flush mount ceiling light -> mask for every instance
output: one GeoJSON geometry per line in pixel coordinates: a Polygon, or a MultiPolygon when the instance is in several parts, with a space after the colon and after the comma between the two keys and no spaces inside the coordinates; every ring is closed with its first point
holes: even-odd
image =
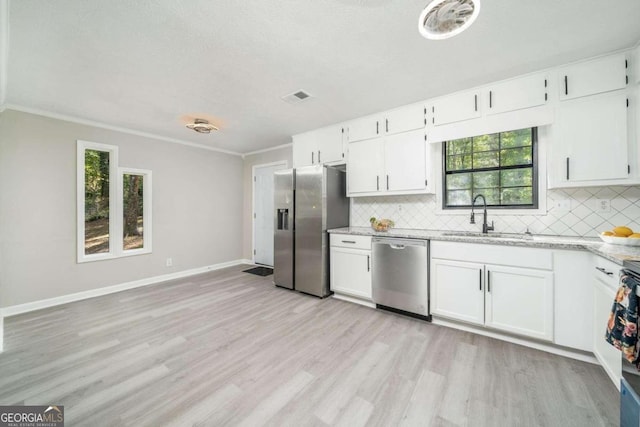
{"type": "Polygon", "coordinates": [[[216,131],[219,130],[218,127],[214,126],[204,119],[195,119],[193,123],[187,123],[186,127],[195,131],[199,133],[208,134],[212,131],[216,131]]]}
{"type": "Polygon", "coordinates": [[[420,15],[419,22],[419,31],[422,36],[428,39],[436,40],[440,40],[452,37],[460,33],[469,27],[476,19],[480,10],[480,0],[434,0],[426,6],[420,15]]]}

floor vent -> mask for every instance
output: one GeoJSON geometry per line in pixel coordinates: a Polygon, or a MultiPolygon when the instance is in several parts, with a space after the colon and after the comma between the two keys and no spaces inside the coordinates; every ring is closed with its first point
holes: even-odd
{"type": "Polygon", "coordinates": [[[283,96],[282,99],[286,102],[292,104],[300,103],[301,102],[309,99],[313,96],[303,90],[299,90],[295,92],[294,93],[283,96]]]}

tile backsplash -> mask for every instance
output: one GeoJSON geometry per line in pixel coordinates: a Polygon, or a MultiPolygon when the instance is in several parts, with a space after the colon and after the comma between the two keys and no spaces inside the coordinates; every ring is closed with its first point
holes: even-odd
{"type": "MultiPolygon", "coordinates": [[[[488,221],[494,220],[496,232],[523,233],[528,229],[535,234],[596,237],[601,231],[609,230],[618,225],[625,225],[640,232],[640,186],[624,187],[620,185],[610,187],[599,187],[547,190],[547,214],[531,214],[519,215],[502,214],[497,210],[489,210],[488,221]],[[601,200],[608,200],[610,204],[609,212],[604,212],[598,209],[601,200]],[[557,201],[570,201],[570,210],[556,208],[557,201]]],[[[402,196],[363,197],[351,198],[351,226],[369,226],[369,217],[388,218],[394,220],[397,228],[467,231],[481,231],[482,215],[476,214],[476,225],[469,223],[469,209],[462,214],[458,211],[452,214],[437,210],[439,202],[434,195],[408,195],[402,196]]],[[[480,204],[475,211],[482,212],[480,204]]]]}

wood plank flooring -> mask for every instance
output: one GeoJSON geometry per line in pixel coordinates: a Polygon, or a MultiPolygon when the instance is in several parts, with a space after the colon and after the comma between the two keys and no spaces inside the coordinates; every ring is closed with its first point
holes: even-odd
{"type": "Polygon", "coordinates": [[[67,425],[116,426],[215,426],[220,425],[267,426],[602,426],[618,425],[618,393],[601,367],[333,299],[322,300],[272,286],[272,276],[262,277],[240,272],[247,266],[237,266],[159,285],[131,290],[5,319],[5,352],[0,355],[0,404],[64,404],[67,425]]]}

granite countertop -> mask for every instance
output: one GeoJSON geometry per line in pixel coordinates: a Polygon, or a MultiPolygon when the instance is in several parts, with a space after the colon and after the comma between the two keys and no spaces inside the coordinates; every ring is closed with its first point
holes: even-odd
{"type": "Polygon", "coordinates": [[[640,246],[635,247],[607,244],[596,238],[543,235],[534,235],[499,233],[491,233],[487,236],[481,233],[467,232],[458,232],[435,230],[393,228],[387,232],[377,232],[369,227],[345,227],[328,230],[329,233],[335,233],[372,236],[377,237],[406,238],[473,243],[558,249],[587,250],[618,264],[622,265],[624,260],[640,260],[640,246]]]}

